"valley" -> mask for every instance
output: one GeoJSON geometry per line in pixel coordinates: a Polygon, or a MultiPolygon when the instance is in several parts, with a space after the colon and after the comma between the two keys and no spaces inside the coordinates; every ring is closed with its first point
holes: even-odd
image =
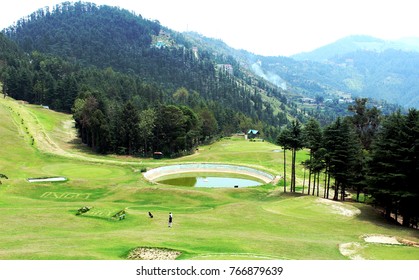
{"type": "MultiPolygon", "coordinates": [[[[152,168],[168,164],[208,162],[234,164],[248,166],[276,174],[280,174],[283,165],[281,153],[272,152],[279,147],[267,142],[252,142],[237,138],[225,139],[208,146],[201,146],[197,154],[183,158],[158,160],[108,155],[102,156],[91,154],[73,140],[74,128],[68,125],[71,116],[20,102],[7,98],[0,101],[0,132],[2,144],[0,162],[1,172],[7,175],[9,179],[3,179],[0,188],[0,209],[7,214],[0,217],[2,225],[0,259],[126,259],[131,250],[140,247],[164,248],[182,252],[178,259],[256,259],[349,259],[348,255],[338,250],[341,244],[358,243],[356,256],[366,259],[419,259],[419,249],[413,246],[393,245],[369,245],[362,237],[366,235],[382,235],[419,242],[417,230],[405,228],[388,223],[376,210],[365,204],[350,202],[323,203],[324,199],[300,194],[283,193],[280,186],[269,184],[257,187],[239,189],[195,188],[157,184],[146,181],[140,172],[141,168],[152,168]],[[27,183],[27,177],[65,176],[69,179],[65,182],[27,183]],[[126,219],[119,221],[112,219],[112,215],[122,209],[126,209],[126,219]],[[167,228],[167,217],[169,212],[174,212],[174,228],[167,228]],[[84,206],[93,207],[91,211],[80,216],[76,215],[78,209],[84,206]],[[25,125],[35,121],[39,122],[26,134],[25,125]],[[32,146],[29,135],[43,135],[36,138],[32,146]],[[155,217],[151,220],[147,214],[150,210],[155,217]],[[42,138],[49,139],[49,144],[43,143],[42,138]]],[[[307,151],[298,152],[299,159],[307,158],[307,151]]],[[[297,171],[298,183],[302,181],[302,171],[297,171]]]]}

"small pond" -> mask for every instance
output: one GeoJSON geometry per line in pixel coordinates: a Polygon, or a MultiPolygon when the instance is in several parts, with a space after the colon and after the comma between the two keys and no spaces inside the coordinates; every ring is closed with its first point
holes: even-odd
{"type": "Polygon", "coordinates": [[[234,174],[228,175],[230,174],[191,174],[185,173],[180,177],[166,176],[160,177],[156,182],[169,185],[180,186],[198,187],[215,188],[231,188],[238,187],[238,188],[259,186],[264,184],[264,182],[255,178],[247,176],[242,176],[234,174]]]}
{"type": "Polygon", "coordinates": [[[144,176],[147,180],[163,184],[179,186],[201,187],[214,188],[236,188],[250,187],[262,185],[272,182],[274,178],[274,176],[270,174],[253,168],[242,166],[224,164],[204,163],[181,164],[164,166],[152,169],[144,173],[144,176]]]}

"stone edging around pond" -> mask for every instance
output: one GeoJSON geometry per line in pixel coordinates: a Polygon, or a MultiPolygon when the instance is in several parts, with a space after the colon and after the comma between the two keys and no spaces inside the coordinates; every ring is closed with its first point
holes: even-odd
{"type": "Polygon", "coordinates": [[[205,163],[199,163],[195,164],[184,164],[172,165],[155,168],[143,173],[145,178],[150,181],[154,181],[160,177],[168,175],[172,175],[182,173],[194,173],[198,172],[239,174],[246,175],[257,178],[261,180],[265,183],[271,183],[275,178],[274,176],[266,172],[261,171],[256,169],[243,166],[223,164],[205,163]]]}

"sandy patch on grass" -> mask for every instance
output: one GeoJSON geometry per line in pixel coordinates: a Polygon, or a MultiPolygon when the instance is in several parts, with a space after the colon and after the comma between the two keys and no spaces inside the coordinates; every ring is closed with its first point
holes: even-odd
{"type": "Polygon", "coordinates": [[[396,238],[396,237],[381,235],[367,235],[363,236],[365,242],[372,243],[386,244],[393,245],[402,245],[396,238]]]}
{"type": "Polygon", "coordinates": [[[326,199],[321,198],[317,199],[317,202],[324,204],[329,205],[334,213],[345,216],[350,217],[352,217],[360,214],[361,213],[360,209],[357,208],[347,204],[341,203],[343,202],[334,201],[327,199],[326,199]]]}
{"type": "Polygon", "coordinates": [[[181,252],[167,249],[156,248],[152,248],[138,247],[140,248],[133,249],[129,254],[127,258],[133,260],[174,260],[181,255],[181,252]]]}
{"type": "Polygon", "coordinates": [[[362,244],[356,242],[353,242],[349,243],[339,244],[339,250],[342,255],[347,257],[352,260],[364,260],[364,259],[359,253],[362,248],[362,244]]]}
{"type": "Polygon", "coordinates": [[[399,239],[393,236],[379,235],[364,235],[360,237],[366,242],[366,243],[362,244],[357,242],[344,243],[339,245],[339,250],[342,255],[347,257],[352,260],[362,260],[364,259],[360,254],[361,251],[366,244],[367,243],[370,243],[386,245],[404,245],[408,246],[419,247],[419,243],[412,241],[404,239],[399,239]]]}
{"type": "Polygon", "coordinates": [[[416,247],[419,248],[419,242],[417,242],[405,239],[399,239],[400,242],[405,245],[410,246],[416,247]]]}

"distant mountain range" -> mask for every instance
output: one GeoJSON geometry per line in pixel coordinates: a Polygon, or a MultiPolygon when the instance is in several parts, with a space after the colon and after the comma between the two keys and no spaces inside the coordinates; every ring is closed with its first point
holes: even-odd
{"type": "Polygon", "coordinates": [[[313,97],[322,96],[326,98],[336,95],[350,95],[354,97],[366,97],[378,100],[382,99],[388,102],[398,104],[407,108],[412,107],[419,108],[419,38],[406,38],[394,41],[388,41],[368,36],[350,36],[310,52],[295,55],[290,58],[253,56],[249,63],[258,63],[258,68],[256,72],[262,71],[268,79],[273,76],[272,82],[279,81],[278,86],[286,84],[297,92],[313,97]]]}
{"type": "Polygon", "coordinates": [[[251,71],[283,89],[296,94],[296,99],[302,97],[329,99],[335,100],[350,96],[351,98],[362,97],[370,98],[378,102],[382,100],[389,103],[397,104],[406,108],[412,107],[419,108],[419,54],[419,38],[407,38],[395,41],[388,41],[368,36],[350,36],[307,53],[302,53],[291,57],[273,56],[269,57],[258,55],[242,50],[236,50],[229,47],[221,41],[207,38],[195,33],[185,33],[185,36],[196,43],[204,44],[225,55],[230,55],[237,59],[251,71]]]}
{"type": "Polygon", "coordinates": [[[409,52],[419,52],[419,38],[404,38],[397,40],[386,40],[364,35],[354,35],[343,38],[332,43],[309,52],[304,52],[291,56],[291,58],[302,61],[307,60],[325,62],[339,56],[343,56],[350,53],[361,51],[383,52],[389,49],[399,50],[409,52]]]}

